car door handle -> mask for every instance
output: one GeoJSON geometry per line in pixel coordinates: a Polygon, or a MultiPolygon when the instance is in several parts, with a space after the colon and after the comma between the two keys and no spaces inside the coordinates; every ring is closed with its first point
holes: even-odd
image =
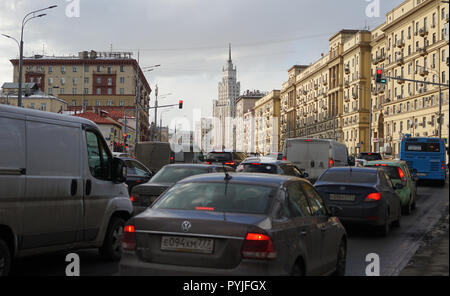
{"type": "Polygon", "coordinates": [[[92,184],[91,180],[87,179],[89,180],[86,180],[86,184],[85,191],[86,196],[89,196],[91,192],[92,188],[92,184]]]}
{"type": "Polygon", "coordinates": [[[75,196],[77,193],[77,185],[78,183],[76,179],[72,179],[71,184],[71,196],[75,196]]]}

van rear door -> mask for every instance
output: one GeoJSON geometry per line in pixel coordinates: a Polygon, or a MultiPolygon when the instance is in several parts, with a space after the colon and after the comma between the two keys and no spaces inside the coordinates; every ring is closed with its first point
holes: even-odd
{"type": "Polygon", "coordinates": [[[297,140],[288,141],[286,144],[286,151],[285,155],[287,160],[292,162],[299,168],[304,169],[308,174],[310,179],[316,179],[328,168],[328,164],[330,153],[330,143],[325,141],[319,141],[304,139],[295,139],[297,140]]]}

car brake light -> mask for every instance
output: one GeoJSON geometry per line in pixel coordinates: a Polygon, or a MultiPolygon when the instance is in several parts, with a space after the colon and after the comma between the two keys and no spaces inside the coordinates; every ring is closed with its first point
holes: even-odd
{"type": "Polygon", "coordinates": [[[207,160],[206,164],[210,165],[211,163],[212,162],[208,162],[207,160]]]}
{"type": "Polygon", "coordinates": [[[366,198],[365,197],[365,201],[379,201],[381,198],[381,193],[377,192],[376,193],[372,193],[368,194],[366,198]]]}
{"type": "Polygon", "coordinates": [[[251,165],[261,165],[261,163],[251,163],[251,165]]]}
{"type": "Polygon", "coordinates": [[[225,162],[225,165],[233,165],[236,163],[233,161],[231,162],[225,162]]]}
{"type": "Polygon", "coordinates": [[[136,250],[136,242],[135,229],[134,225],[126,225],[124,228],[124,230],[121,241],[122,248],[126,250],[136,250]]]}
{"type": "Polygon", "coordinates": [[[130,201],[133,202],[135,201],[133,200],[135,200],[133,195],[130,196],[130,201]]]}
{"type": "Polygon", "coordinates": [[[244,241],[242,249],[242,257],[249,259],[274,259],[277,255],[273,246],[271,238],[267,235],[258,233],[248,233],[244,241]]]}
{"type": "Polygon", "coordinates": [[[329,168],[330,168],[334,165],[334,161],[331,157],[329,160],[328,166],[329,164],[329,168]]]}
{"type": "Polygon", "coordinates": [[[311,139],[307,139],[304,141],[308,142],[312,142],[312,140],[311,139]]]}
{"type": "Polygon", "coordinates": [[[210,211],[214,211],[214,208],[212,207],[195,207],[195,210],[210,211]]]}
{"type": "Polygon", "coordinates": [[[402,169],[400,168],[398,168],[398,172],[401,179],[401,182],[403,186],[406,186],[407,182],[406,176],[405,175],[402,169]]]}
{"type": "Polygon", "coordinates": [[[286,161],[286,157],[282,157],[282,160],[285,161],[286,161]]]}
{"type": "Polygon", "coordinates": [[[443,160],[441,163],[441,170],[445,170],[445,163],[443,160]]]}

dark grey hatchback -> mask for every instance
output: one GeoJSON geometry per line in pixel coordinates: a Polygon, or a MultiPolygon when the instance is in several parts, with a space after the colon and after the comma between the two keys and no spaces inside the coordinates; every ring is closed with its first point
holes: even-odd
{"type": "Polygon", "coordinates": [[[339,208],[338,216],[344,224],[365,224],[379,227],[380,234],[384,236],[388,234],[390,229],[390,225],[399,226],[401,217],[401,206],[400,199],[395,190],[392,183],[389,178],[383,170],[378,168],[367,168],[337,167],[328,169],[318,179],[314,185],[317,190],[321,193],[324,200],[327,205],[339,208]]]}
{"type": "Polygon", "coordinates": [[[345,230],[337,218],[332,215],[313,186],[307,181],[296,177],[264,174],[215,173],[190,177],[178,182],[159,198],[152,206],[142,213],[130,219],[125,227],[122,242],[124,252],[120,265],[120,275],[308,275],[345,274],[347,237],[345,230]]]}

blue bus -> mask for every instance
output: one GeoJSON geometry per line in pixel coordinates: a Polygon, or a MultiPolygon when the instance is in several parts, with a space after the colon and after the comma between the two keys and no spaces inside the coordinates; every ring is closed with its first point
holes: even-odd
{"type": "Polygon", "coordinates": [[[411,172],[421,180],[432,180],[439,181],[441,185],[445,185],[446,175],[446,142],[444,139],[423,137],[412,137],[408,134],[405,134],[400,145],[400,159],[406,161],[411,172]]]}

